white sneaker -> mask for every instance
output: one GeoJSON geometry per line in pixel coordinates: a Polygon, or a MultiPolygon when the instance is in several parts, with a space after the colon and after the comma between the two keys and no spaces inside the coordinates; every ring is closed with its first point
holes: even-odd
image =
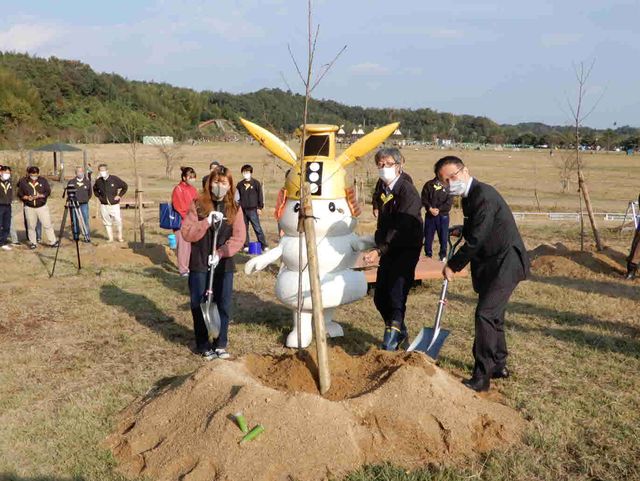
{"type": "Polygon", "coordinates": [[[200,353],[200,355],[204,360],[209,361],[216,358],[217,356],[213,349],[209,349],[205,351],[200,353]]]}
{"type": "Polygon", "coordinates": [[[217,349],[215,349],[215,353],[219,359],[228,359],[230,358],[230,354],[225,350],[227,349],[219,348],[217,349]]]}
{"type": "Polygon", "coordinates": [[[247,253],[249,252],[249,248],[248,247],[244,247],[243,250],[243,252],[247,253]]]}
{"type": "Polygon", "coordinates": [[[265,252],[269,251],[269,247],[265,247],[261,250],[263,250],[263,252],[265,252]]]}
{"type": "Polygon", "coordinates": [[[6,244],[7,245],[2,245],[2,247],[1,248],[6,251],[11,251],[12,249],[12,247],[10,245],[6,244]]]}

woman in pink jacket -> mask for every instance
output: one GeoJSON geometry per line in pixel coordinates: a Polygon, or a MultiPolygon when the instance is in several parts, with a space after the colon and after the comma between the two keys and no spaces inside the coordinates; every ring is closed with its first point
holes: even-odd
{"type": "MultiPolygon", "coordinates": [[[[196,179],[196,174],[193,168],[189,167],[181,167],[181,182],[174,187],[172,194],[172,207],[180,214],[183,223],[192,202],[198,198],[198,191],[193,185],[196,179]]],[[[181,276],[187,276],[189,272],[189,267],[188,267],[191,250],[191,244],[184,240],[180,229],[173,232],[175,233],[177,244],[177,251],[178,269],[181,276]]]]}
{"type": "Polygon", "coordinates": [[[190,206],[182,225],[182,235],[184,240],[191,243],[191,253],[189,263],[189,277],[190,303],[193,319],[197,351],[207,360],[215,358],[226,359],[230,356],[227,351],[228,331],[235,266],[233,256],[243,247],[246,235],[246,229],[241,207],[234,202],[235,192],[234,183],[230,170],[221,165],[207,180],[204,190],[196,201],[190,206]],[[210,344],[200,305],[206,295],[208,271],[213,268],[213,299],[217,305],[221,323],[219,336],[210,344]],[[213,249],[213,222],[221,221],[218,233],[215,255],[209,259],[213,249]]]}

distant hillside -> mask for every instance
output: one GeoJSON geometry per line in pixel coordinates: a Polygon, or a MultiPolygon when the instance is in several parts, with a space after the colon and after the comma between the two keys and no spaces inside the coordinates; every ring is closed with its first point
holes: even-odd
{"type": "MultiPolygon", "coordinates": [[[[132,81],[115,74],[97,73],[81,62],[55,58],[43,59],[24,54],[0,52],[0,143],[6,146],[29,145],[48,139],[85,142],[120,142],[128,140],[121,129],[113,128],[125,117],[137,125],[136,134],[157,135],[171,135],[180,140],[216,135],[217,129],[199,130],[197,126],[208,119],[226,119],[238,126],[238,116],[244,116],[282,135],[290,134],[300,123],[303,96],[278,89],[263,89],[253,93],[239,94],[206,91],[200,92],[163,83],[132,81]]],[[[570,142],[570,128],[548,126],[537,122],[514,125],[500,125],[485,117],[441,113],[427,108],[415,109],[367,108],[345,105],[329,100],[313,100],[310,109],[310,121],[344,125],[347,132],[362,124],[367,129],[393,121],[401,121],[403,134],[413,139],[430,141],[437,137],[463,142],[532,145],[564,145],[570,142]]],[[[638,147],[640,129],[622,127],[614,131],[584,130],[584,144],[598,143],[604,146],[627,145],[638,147]]]]}

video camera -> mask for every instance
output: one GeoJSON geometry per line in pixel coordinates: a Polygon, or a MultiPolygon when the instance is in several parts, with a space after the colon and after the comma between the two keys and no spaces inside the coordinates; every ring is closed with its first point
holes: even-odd
{"type": "Polygon", "coordinates": [[[71,184],[64,189],[63,196],[64,199],[66,193],[68,200],[76,200],[77,198],[77,188],[75,185],[71,184]]]}

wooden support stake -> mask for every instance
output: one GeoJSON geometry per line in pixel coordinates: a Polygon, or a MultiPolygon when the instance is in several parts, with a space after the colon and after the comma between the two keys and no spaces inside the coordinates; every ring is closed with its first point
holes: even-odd
{"type": "Polygon", "coordinates": [[[322,299],[318,260],[317,253],[315,229],[309,184],[305,182],[302,187],[304,191],[302,197],[303,200],[304,228],[312,302],[312,314],[315,340],[316,341],[318,370],[319,376],[319,389],[322,396],[330,389],[331,383],[328,348],[327,343],[322,303],[322,299]]]}

